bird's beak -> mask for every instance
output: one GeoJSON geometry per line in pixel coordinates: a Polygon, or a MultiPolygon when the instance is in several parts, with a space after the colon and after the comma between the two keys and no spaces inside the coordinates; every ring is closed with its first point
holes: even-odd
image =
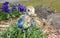
{"type": "Polygon", "coordinates": [[[32,15],[36,13],[32,12],[32,15]]]}

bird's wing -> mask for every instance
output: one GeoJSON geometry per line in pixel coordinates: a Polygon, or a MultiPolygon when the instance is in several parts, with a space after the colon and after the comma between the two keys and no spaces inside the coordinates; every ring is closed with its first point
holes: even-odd
{"type": "Polygon", "coordinates": [[[40,26],[40,27],[43,26],[43,20],[42,20],[38,17],[37,16],[33,17],[33,18],[36,24],[40,26]]]}

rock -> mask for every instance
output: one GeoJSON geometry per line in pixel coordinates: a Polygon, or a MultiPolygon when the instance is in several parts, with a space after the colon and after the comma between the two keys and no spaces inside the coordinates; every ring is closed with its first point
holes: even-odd
{"type": "Polygon", "coordinates": [[[46,24],[51,25],[56,29],[60,29],[60,13],[57,13],[49,15],[48,14],[47,19],[48,23],[46,24]]]}
{"type": "Polygon", "coordinates": [[[60,35],[60,29],[57,30],[58,35],[60,35]]]}
{"type": "Polygon", "coordinates": [[[38,16],[38,17],[46,19],[48,15],[53,14],[51,13],[55,13],[55,8],[51,7],[53,8],[49,8],[45,6],[39,5],[35,7],[35,11],[38,16]]]}

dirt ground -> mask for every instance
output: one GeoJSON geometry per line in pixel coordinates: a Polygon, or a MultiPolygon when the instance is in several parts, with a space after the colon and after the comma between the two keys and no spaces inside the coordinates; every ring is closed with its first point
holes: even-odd
{"type": "MultiPolygon", "coordinates": [[[[39,25],[43,32],[47,34],[48,38],[60,38],[60,29],[57,30],[53,29],[53,26],[50,26],[45,24],[45,20],[43,20],[37,17],[33,17],[36,23],[39,25]]],[[[10,26],[8,24],[6,25],[7,24],[3,25],[1,24],[0,26],[0,30],[5,28],[10,26]]],[[[10,23],[15,22],[11,19],[8,21],[4,23],[10,23]]]]}

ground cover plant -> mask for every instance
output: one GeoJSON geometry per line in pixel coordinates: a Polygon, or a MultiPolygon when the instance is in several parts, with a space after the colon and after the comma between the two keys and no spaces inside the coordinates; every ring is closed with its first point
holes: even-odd
{"type": "Polygon", "coordinates": [[[1,4],[0,11],[0,21],[5,20],[9,20],[7,19],[19,17],[22,13],[26,11],[26,9],[23,5],[19,4],[18,5],[12,4],[11,4],[8,2],[3,2],[5,3],[1,4]]]}
{"type": "Polygon", "coordinates": [[[39,26],[33,25],[35,26],[32,25],[29,29],[31,30],[27,30],[19,28],[18,27],[16,23],[14,23],[9,26],[11,27],[9,27],[0,33],[0,38],[47,38],[46,34],[42,32],[42,31],[39,26]]]}

